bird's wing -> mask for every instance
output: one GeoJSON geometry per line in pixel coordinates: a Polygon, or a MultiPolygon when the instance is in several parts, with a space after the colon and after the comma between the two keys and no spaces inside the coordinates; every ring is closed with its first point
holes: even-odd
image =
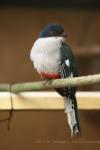
{"type": "MultiPolygon", "coordinates": [[[[78,75],[78,73],[76,61],[71,49],[72,48],[68,47],[70,46],[64,43],[62,43],[61,50],[61,61],[63,65],[64,63],[67,67],[67,69],[65,66],[65,69],[66,73],[68,68],[69,68],[70,72],[74,73],[73,74],[73,77],[77,77],[78,75]]],[[[65,76],[68,77],[68,75],[65,76]]]]}
{"type": "MultiPolygon", "coordinates": [[[[59,69],[59,73],[61,77],[61,78],[65,78],[70,77],[68,78],[73,77],[77,77],[78,75],[78,73],[76,61],[72,52],[71,48],[69,47],[70,46],[64,43],[62,43],[61,50],[61,65],[59,69]]],[[[70,88],[71,89],[70,92],[71,90],[71,95],[75,94],[76,90],[76,87],[70,88]]]]}

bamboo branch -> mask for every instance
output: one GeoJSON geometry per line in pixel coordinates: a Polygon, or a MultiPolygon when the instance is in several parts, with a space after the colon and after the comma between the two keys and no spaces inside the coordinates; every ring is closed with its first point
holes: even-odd
{"type": "Polygon", "coordinates": [[[98,83],[100,83],[100,74],[95,74],[97,75],[92,75],[77,77],[72,78],[60,79],[46,81],[34,82],[19,83],[11,84],[0,84],[0,91],[10,91],[16,93],[16,92],[27,91],[37,91],[46,89],[57,88],[64,87],[68,87],[83,86],[90,85],[98,83]]]}

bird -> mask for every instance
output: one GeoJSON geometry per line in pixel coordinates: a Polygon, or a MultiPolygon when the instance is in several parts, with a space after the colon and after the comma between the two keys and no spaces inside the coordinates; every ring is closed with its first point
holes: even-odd
{"type": "MultiPolygon", "coordinates": [[[[78,72],[76,60],[73,54],[71,47],[66,43],[66,39],[68,36],[68,32],[67,34],[64,30],[64,28],[61,24],[55,23],[49,23],[40,31],[39,35],[34,43],[30,52],[30,58],[35,68],[41,77],[42,78],[45,80],[62,79],[67,78],[71,78],[76,77],[78,76],[78,72]]],[[[64,103],[64,107],[65,111],[63,111],[67,114],[67,118],[69,126],[71,133],[71,137],[78,135],[80,135],[80,128],[79,115],[77,103],[76,96],[77,87],[64,87],[60,88],[55,88],[56,91],[63,97],[64,103]]]]}

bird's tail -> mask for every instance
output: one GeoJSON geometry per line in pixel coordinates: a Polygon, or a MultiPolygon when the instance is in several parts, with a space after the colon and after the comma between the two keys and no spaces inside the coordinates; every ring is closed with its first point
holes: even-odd
{"type": "Polygon", "coordinates": [[[69,125],[71,130],[71,136],[76,135],[80,135],[80,129],[79,120],[77,106],[77,102],[75,97],[75,95],[73,99],[72,99],[68,97],[64,97],[64,101],[65,113],[67,114],[68,122],[69,125]]]}

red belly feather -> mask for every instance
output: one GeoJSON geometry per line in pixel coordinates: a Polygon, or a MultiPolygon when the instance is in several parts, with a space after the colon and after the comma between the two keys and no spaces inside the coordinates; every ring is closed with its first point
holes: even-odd
{"type": "Polygon", "coordinates": [[[41,74],[42,78],[51,79],[49,78],[53,79],[57,79],[60,78],[60,75],[55,73],[51,73],[43,72],[41,74]]]}

